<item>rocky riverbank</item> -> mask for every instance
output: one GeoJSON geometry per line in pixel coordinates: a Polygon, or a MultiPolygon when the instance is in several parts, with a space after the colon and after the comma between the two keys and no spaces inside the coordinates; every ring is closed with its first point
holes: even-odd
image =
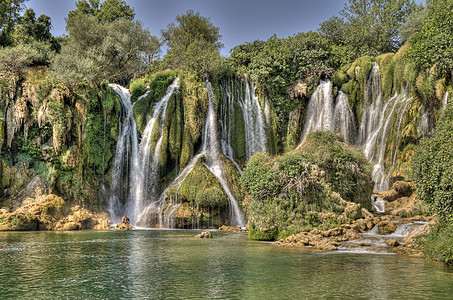
{"type": "Polygon", "coordinates": [[[28,198],[24,200],[19,208],[12,212],[5,209],[0,209],[0,230],[5,231],[24,231],[47,230],[70,230],[93,229],[110,229],[110,223],[107,214],[99,214],[91,212],[86,209],[79,206],[70,207],[61,197],[51,194],[41,194],[38,190],[34,198],[28,198]]]}
{"type": "Polygon", "coordinates": [[[359,249],[359,251],[382,252],[398,253],[421,257],[424,255],[422,245],[418,242],[417,237],[428,234],[431,226],[436,222],[436,216],[427,215],[427,210],[414,193],[414,185],[406,182],[396,182],[390,190],[375,195],[376,198],[382,199],[385,206],[384,212],[370,211],[362,208],[361,212],[364,217],[354,220],[343,218],[340,226],[326,230],[314,229],[309,229],[274,242],[279,246],[314,247],[312,248],[327,251],[339,250],[344,251],[355,251],[351,249],[359,249]]]}

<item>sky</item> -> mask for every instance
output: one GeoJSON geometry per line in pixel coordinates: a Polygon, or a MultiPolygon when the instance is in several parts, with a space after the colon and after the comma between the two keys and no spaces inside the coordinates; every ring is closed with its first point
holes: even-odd
{"type": "MultiPolygon", "coordinates": [[[[184,13],[190,9],[200,12],[201,16],[210,17],[212,23],[219,28],[224,47],[221,51],[222,55],[228,56],[231,48],[237,45],[256,40],[266,40],[274,34],[281,38],[291,36],[300,32],[314,31],[318,29],[319,24],[334,15],[338,15],[348,0],[217,0],[126,0],[127,4],[135,9],[135,19],[143,22],[144,26],[148,28],[152,34],[160,37],[160,30],[175,21],[175,17],[184,13]]],[[[56,37],[65,33],[65,20],[69,11],[76,8],[75,4],[76,0],[30,0],[24,3],[27,8],[33,8],[37,16],[44,14],[51,17],[53,27],[52,32],[56,37]]]]}

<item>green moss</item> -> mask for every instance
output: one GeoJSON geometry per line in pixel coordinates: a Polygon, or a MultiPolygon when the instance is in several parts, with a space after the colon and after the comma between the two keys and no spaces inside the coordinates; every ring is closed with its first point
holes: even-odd
{"type": "Polygon", "coordinates": [[[435,76],[432,74],[427,70],[423,71],[421,71],[417,77],[416,82],[416,88],[417,92],[422,98],[427,105],[435,103],[439,101],[434,101],[435,98],[436,100],[436,83],[435,76]]]}
{"type": "Polygon", "coordinates": [[[207,208],[225,207],[228,206],[228,198],[213,174],[199,161],[185,179],[177,191],[175,186],[169,190],[168,195],[171,197],[176,197],[182,201],[192,203],[192,205],[196,205],[207,208]]]}
{"type": "Polygon", "coordinates": [[[379,61],[380,72],[381,76],[381,81],[384,101],[388,100],[392,96],[393,88],[393,76],[395,68],[394,54],[392,53],[386,53],[388,54],[383,54],[377,58],[377,61],[379,61]]]}
{"type": "Polygon", "coordinates": [[[180,161],[180,168],[183,169],[187,164],[190,160],[193,155],[193,145],[191,141],[189,133],[186,127],[183,131],[183,136],[181,152],[180,161]]]}
{"type": "Polygon", "coordinates": [[[245,130],[245,124],[242,111],[238,103],[239,102],[234,102],[234,112],[232,140],[232,145],[231,145],[234,150],[236,160],[242,163],[245,163],[247,159],[246,153],[245,130]]]}
{"type": "Polygon", "coordinates": [[[332,83],[335,87],[341,88],[348,80],[348,75],[344,72],[340,70],[338,70],[334,72],[330,79],[332,83]]]}
{"type": "Polygon", "coordinates": [[[249,239],[253,240],[268,241],[273,241],[277,239],[278,238],[279,230],[277,229],[265,231],[260,231],[260,229],[251,224],[249,227],[249,231],[248,235],[249,239]]]}

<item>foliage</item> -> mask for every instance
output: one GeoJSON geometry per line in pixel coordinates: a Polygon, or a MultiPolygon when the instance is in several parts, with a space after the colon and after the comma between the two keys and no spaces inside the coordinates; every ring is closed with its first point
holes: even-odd
{"type": "Polygon", "coordinates": [[[124,0],[104,0],[101,5],[99,0],[80,0],[76,2],[76,9],[68,13],[68,20],[77,16],[75,15],[81,14],[88,15],[96,18],[99,22],[103,23],[107,23],[117,21],[123,18],[129,20],[133,20],[135,15],[134,9],[130,8],[124,0]]]}
{"type": "Polygon", "coordinates": [[[1,0],[0,3],[0,46],[4,47],[12,44],[11,32],[12,33],[17,22],[20,16],[20,13],[24,7],[23,3],[27,0],[1,0]]]}
{"type": "Polygon", "coordinates": [[[252,236],[258,231],[263,232],[278,230],[278,235],[283,236],[287,232],[296,232],[307,226],[312,227],[320,225],[315,213],[320,212],[332,212],[338,214],[342,212],[344,203],[334,192],[338,193],[346,200],[367,203],[372,191],[370,170],[363,156],[351,148],[336,140],[332,133],[326,132],[316,132],[309,135],[299,151],[272,158],[263,153],[255,154],[250,160],[240,179],[242,188],[247,192],[249,197],[248,218],[253,225],[257,228],[252,236]]]}
{"type": "Polygon", "coordinates": [[[219,28],[214,26],[208,18],[200,16],[199,12],[195,13],[191,9],[185,13],[176,17],[176,25],[174,22],[168,25],[167,28],[161,31],[163,39],[168,47],[167,56],[171,67],[186,70],[193,72],[201,77],[206,75],[206,73],[215,72],[220,66],[221,60],[219,51],[223,46],[220,42],[221,35],[219,33],[219,28]]]}
{"type": "Polygon", "coordinates": [[[108,23],[101,23],[94,17],[81,13],[77,13],[67,20],[67,30],[69,35],[61,49],[61,55],[56,56],[52,63],[54,75],[59,81],[69,84],[81,82],[88,82],[99,83],[106,79],[120,83],[127,84],[133,75],[147,70],[149,59],[155,58],[161,45],[156,37],[151,35],[149,31],[143,28],[142,23],[124,18],[108,23]]]}
{"type": "Polygon", "coordinates": [[[430,0],[428,3],[428,10],[427,15],[420,26],[420,30],[409,38],[409,43],[411,47],[408,54],[419,65],[429,69],[432,65],[436,65],[440,74],[449,74],[453,68],[453,20],[451,17],[451,11],[453,11],[453,0],[430,0]]]}
{"type": "Polygon", "coordinates": [[[401,26],[416,7],[412,0],[349,0],[345,7],[340,13],[341,17],[335,16],[320,24],[319,32],[328,38],[333,43],[332,51],[336,56],[339,66],[350,62],[361,56],[367,55],[376,56],[382,53],[395,51],[400,45],[398,31],[401,26]]]}
{"type": "Polygon", "coordinates": [[[451,222],[453,214],[453,183],[451,179],[453,178],[453,154],[451,150],[453,146],[453,103],[451,95],[448,104],[442,116],[437,125],[435,136],[431,138],[422,140],[412,159],[411,167],[412,171],[412,177],[417,186],[417,193],[420,199],[428,204],[438,214],[441,219],[451,222]]]}
{"type": "Polygon", "coordinates": [[[29,44],[21,44],[14,47],[8,47],[0,48],[0,68],[5,71],[9,72],[10,74],[19,75],[23,76],[31,67],[38,65],[42,65],[48,61],[47,52],[46,50],[40,52],[40,48],[35,47],[29,44]]]}
{"type": "Polygon", "coordinates": [[[436,226],[432,226],[429,235],[425,236],[420,239],[424,246],[423,251],[429,258],[443,262],[449,265],[453,265],[453,227],[443,224],[437,224],[436,226]]]}

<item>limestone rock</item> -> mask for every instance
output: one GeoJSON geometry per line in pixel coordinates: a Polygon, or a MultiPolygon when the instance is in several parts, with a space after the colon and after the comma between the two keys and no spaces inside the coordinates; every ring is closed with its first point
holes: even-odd
{"type": "Polygon", "coordinates": [[[398,181],[393,184],[392,189],[394,189],[397,193],[398,191],[399,197],[401,197],[410,196],[415,190],[416,187],[414,183],[402,181],[398,181]]]}
{"type": "Polygon", "coordinates": [[[362,236],[358,233],[355,231],[351,229],[347,229],[344,235],[344,237],[348,240],[357,240],[362,238],[362,236]]]}
{"type": "Polygon", "coordinates": [[[399,245],[400,243],[395,239],[387,239],[389,240],[385,240],[387,241],[385,242],[387,246],[394,247],[400,246],[399,245]]]}
{"type": "Polygon", "coordinates": [[[320,250],[328,251],[332,251],[337,250],[338,247],[333,242],[326,240],[319,240],[321,241],[317,241],[313,242],[313,248],[320,250]]]}
{"type": "Polygon", "coordinates": [[[380,193],[379,196],[384,200],[390,202],[394,201],[400,197],[399,193],[396,190],[392,189],[391,190],[385,191],[380,193]]]}
{"type": "Polygon", "coordinates": [[[203,232],[195,236],[195,238],[213,238],[213,237],[210,231],[206,231],[204,232],[203,232]]]}
{"type": "Polygon", "coordinates": [[[387,235],[392,233],[397,229],[398,225],[397,223],[389,221],[383,221],[378,224],[379,233],[382,235],[387,235]]]}
{"type": "Polygon", "coordinates": [[[123,223],[119,223],[116,225],[116,229],[121,230],[131,230],[133,228],[132,225],[123,223]]]}

